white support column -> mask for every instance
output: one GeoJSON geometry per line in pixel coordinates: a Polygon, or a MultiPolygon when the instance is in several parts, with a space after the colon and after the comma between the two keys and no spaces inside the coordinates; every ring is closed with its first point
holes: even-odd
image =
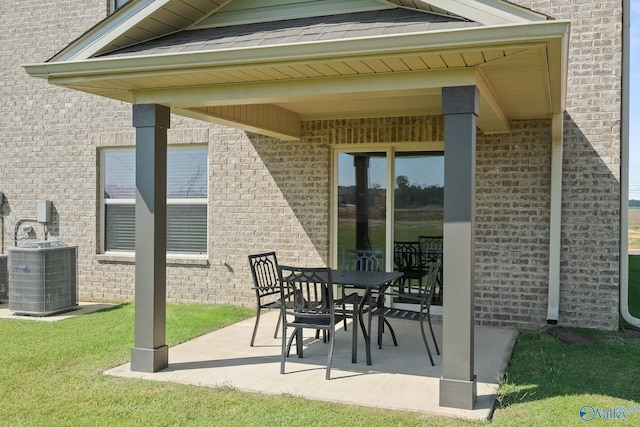
{"type": "Polygon", "coordinates": [[[474,292],[475,270],[475,182],[476,160],[476,118],[478,114],[479,96],[476,86],[442,88],[442,110],[445,121],[444,139],[445,143],[444,251],[443,345],[443,358],[442,377],[440,381],[440,405],[472,410],[477,400],[477,384],[474,369],[474,292]]]}
{"type": "Polygon", "coordinates": [[[135,242],[136,249],[135,268],[135,330],[134,347],[131,351],[131,371],[154,372],[168,366],[168,348],[166,344],[166,228],[167,130],[170,126],[170,109],[164,106],[152,104],[133,104],[133,124],[136,129],[136,173],[135,242]]]}

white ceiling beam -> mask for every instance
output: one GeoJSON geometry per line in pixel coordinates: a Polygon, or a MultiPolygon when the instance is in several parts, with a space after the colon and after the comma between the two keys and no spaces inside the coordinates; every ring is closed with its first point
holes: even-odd
{"type": "Polygon", "coordinates": [[[217,85],[194,87],[182,87],[134,92],[134,103],[154,103],[182,108],[205,106],[294,102],[306,99],[315,101],[332,100],[339,102],[340,97],[351,99],[365,98],[372,96],[380,97],[402,95],[432,94],[438,93],[443,86],[461,86],[475,84],[475,70],[463,68],[454,70],[432,70],[428,71],[346,76],[341,77],[265,82],[254,82],[239,84],[217,85]]]}

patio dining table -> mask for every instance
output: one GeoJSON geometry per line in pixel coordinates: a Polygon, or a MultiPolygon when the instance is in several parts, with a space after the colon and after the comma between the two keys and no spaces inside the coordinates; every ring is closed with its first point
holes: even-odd
{"type": "MultiPolygon", "coordinates": [[[[358,289],[363,289],[365,292],[360,300],[357,308],[359,316],[359,321],[365,342],[366,358],[367,365],[372,365],[371,348],[371,335],[369,330],[365,326],[363,318],[364,309],[370,299],[371,294],[373,290],[377,290],[379,295],[383,295],[387,287],[391,285],[394,281],[403,276],[402,272],[395,271],[393,272],[340,270],[332,270],[332,280],[334,284],[346,286],[358,289]]],[[[379,317],[379,328],[382,325],[383,319],[379,317]]],[[[383,302],[378,301],[379,304],[383,302]]]]}

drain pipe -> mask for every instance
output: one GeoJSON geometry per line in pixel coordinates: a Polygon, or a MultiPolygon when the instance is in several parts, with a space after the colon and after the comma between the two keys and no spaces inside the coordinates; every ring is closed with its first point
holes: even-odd
{"type": "Polygon", "coordinates": [[[547,324],[554,325],[558,324],[559,310],[560,288],[560,258],[561,236],[561,214],[562,192],[562,170],[563,148],[563,133],[564,117],[563,113],[553,114],[552,121],[551,175],[550,218],[549,243],[548,288],[548,301],[547,324]]]}
{"type": "Polygon", "coordinates": [[[640,328],[640,319],[630,315],[628,301],[629,297],[628,256],[628,203],[629,185],[628,181],[629,169],[629,131],[630,103],[630,12],[630,0],[623,0],[622,55],[622,100],[621,123],[621,151],[620,204],[620,263],[620,312],[624,320],[634,326],[640,328]]]}
{"type": "Polygon", "coordinates": [[[37,220],[27,218],[17,219],[14,229],[14,246],[18,246],[18,233],[20,225],[25,222],[37,222],[37,220]]]}

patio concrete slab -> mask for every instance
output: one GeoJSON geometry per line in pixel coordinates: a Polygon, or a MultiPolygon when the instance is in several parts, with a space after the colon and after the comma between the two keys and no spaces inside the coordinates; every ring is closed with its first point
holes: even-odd
{"type": "Polygon", "coordinates": [[[81,315],[90,313],[117,306],[117,304],[100,303],[92,302],[80,302],[77,308],[72,310],[48,316],[39,316],[21,315],[15,314],[9,310],[9,302],[0,303],[0,318],[5,319],[30,320],[45,322],[54,322],[81,315]]]}
{"type": "MultiPolygon", "coordinates": [[[[304,356],[301,360],[294,354],[287,358],[284,375],[280,374],[281,338],[274,339],[273,334],[277,318],[277,311],[262,315],[255,347],[250,347],[249,343],[255,318],[246,320],[170,348],[168,367],[156,373],[132,372],[127,364],[108,370],[106,374],[115,376],[181,383],[208,387],[229,386],[244,391],[272,394],[290,394],[312,399],[385,409],[411,411],[469,419],[489,419],[492,413],[500,376],[506,368],[517,334],[517,330],[477,327],[475,331],[475,369],[478,380],[478,402],[475,410],[463,410],[439,406],[439,382],[443,355],[435,356],[435,367],[430,365],[417,322],[393,320],[392,324],[398,339],[398,346],[394,347],[389,333],[385,333],[382,349],[372,346],[372,366],[366,366],[364,340],[359,332],[358,363],[351,363],[351,331],[337,330],[331,380],[325,380],[325,373],[328,345],[314,338],[312,331],[306,331],[304,356]]],[[[437,341],[442,344],[442,325],[434,324],[437,341]]]]}

